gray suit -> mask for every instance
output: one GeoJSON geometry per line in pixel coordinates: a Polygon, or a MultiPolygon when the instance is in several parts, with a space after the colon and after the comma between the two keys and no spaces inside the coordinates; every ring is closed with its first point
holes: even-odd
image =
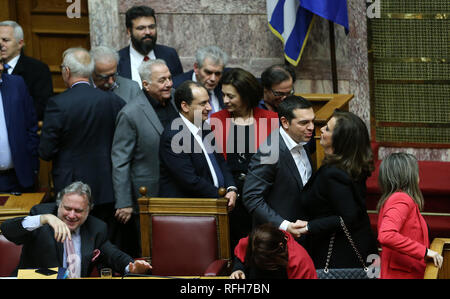
{"type": "Polygon", "coordinates": [[[117,76],[116,81],[118,87],[116,87],[113,91],[116,95],[120,96],[126,103],[128,103],[133,99],[137,98],[142,92],[142,91],[138,83],[130,79],[119,76],[117,76]]]}
{"type": "Polygon", "coordinates": [[[160,170],[159,165],[159,149],[160,137],[163,131],[163,127],[157,115],[145,95],[143,93],[134,99],[123,108],[117,116],[115,133],[112,148],[113,180],[114,192],[116,200],[115,208],[134,207],[134,211],[138,211],[137,200],[140,197],[138,189],[142,186],[147,187],[148,194],[153,196],[158,194],[160,170]]]}

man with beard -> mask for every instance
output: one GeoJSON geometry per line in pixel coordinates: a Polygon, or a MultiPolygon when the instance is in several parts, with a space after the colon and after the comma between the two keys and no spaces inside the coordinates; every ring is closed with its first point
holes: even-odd
{"type": "Polygon", "coordinates": [[[137,81],[142,88],[142,84],[138,69],[141,63],[150,59],[163,59],[166,63],[173,77],[184,72],[178,55],[175,49],[167,46],[156,44],[157,38],[157,27],[155,13],[153,9],[147,6],[135,6],[126,11],[126,25],[128,34],[131,40],[130,45],[120,50],[119,53],[120,59],[118,67],[118,74],[124,77],[137,81]]]}

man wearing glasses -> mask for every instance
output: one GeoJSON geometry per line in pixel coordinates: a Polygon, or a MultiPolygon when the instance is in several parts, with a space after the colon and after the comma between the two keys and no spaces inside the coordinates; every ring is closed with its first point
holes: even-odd
{"type": "Polygon", "coordinates": [[[260,101],[259,106],[260,108],[276,112],[278,112],[278,107],[281,102],[288,96],[294,94],[294,84],[296,77],[295,70],[290,65],[279,64],[271,66],[264,71],[261,76],[261,82],[263,86],[264,90],[264,98],[260,101]]]}
{"type": "Polygon", "coordinates": [[[130,79],[128,79],[118,75],[117,71],[117,67],[119,59],[119,56],[115,50],[104,46],[92,48],[90,52],[92,58],[94,59],[95,65],[94,71],[91,78],[94,86],[105,91],[112,91],[127,103],[134,98],[138,97],[142,92],[138,83],[130,79]]]}

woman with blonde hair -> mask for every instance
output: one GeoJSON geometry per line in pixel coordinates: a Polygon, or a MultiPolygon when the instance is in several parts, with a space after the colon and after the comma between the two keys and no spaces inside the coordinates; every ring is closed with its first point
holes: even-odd
{"type": "Polygon", "coordinates": [[[386,279],[401,278],[421,279],[424,275],[426,265],[425,258],[431,258],[437,268],[442,266],[443,257],[429,248],[428,226],[420,212],[424,205],[424,199],[419,187],[419,172],[417,160],[413,155],[405,153],[394,153],[385,158],[381,163],[378,180],[382,195],[377,207],[379,212],[378,225],[378,240],[382,246],[381,263],[381,277],[386,279]]]}

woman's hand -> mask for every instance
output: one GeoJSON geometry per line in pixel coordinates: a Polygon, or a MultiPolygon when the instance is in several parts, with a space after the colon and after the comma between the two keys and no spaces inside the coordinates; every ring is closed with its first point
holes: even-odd
{"type": "Polygon", "coordinates": [[[439,268],[441,268],[443,263],[443,257],[439,254],[436,252],[432,250],[428,249],[427,252],[427,257],[433,260],[435,266],[439,268]]]}

